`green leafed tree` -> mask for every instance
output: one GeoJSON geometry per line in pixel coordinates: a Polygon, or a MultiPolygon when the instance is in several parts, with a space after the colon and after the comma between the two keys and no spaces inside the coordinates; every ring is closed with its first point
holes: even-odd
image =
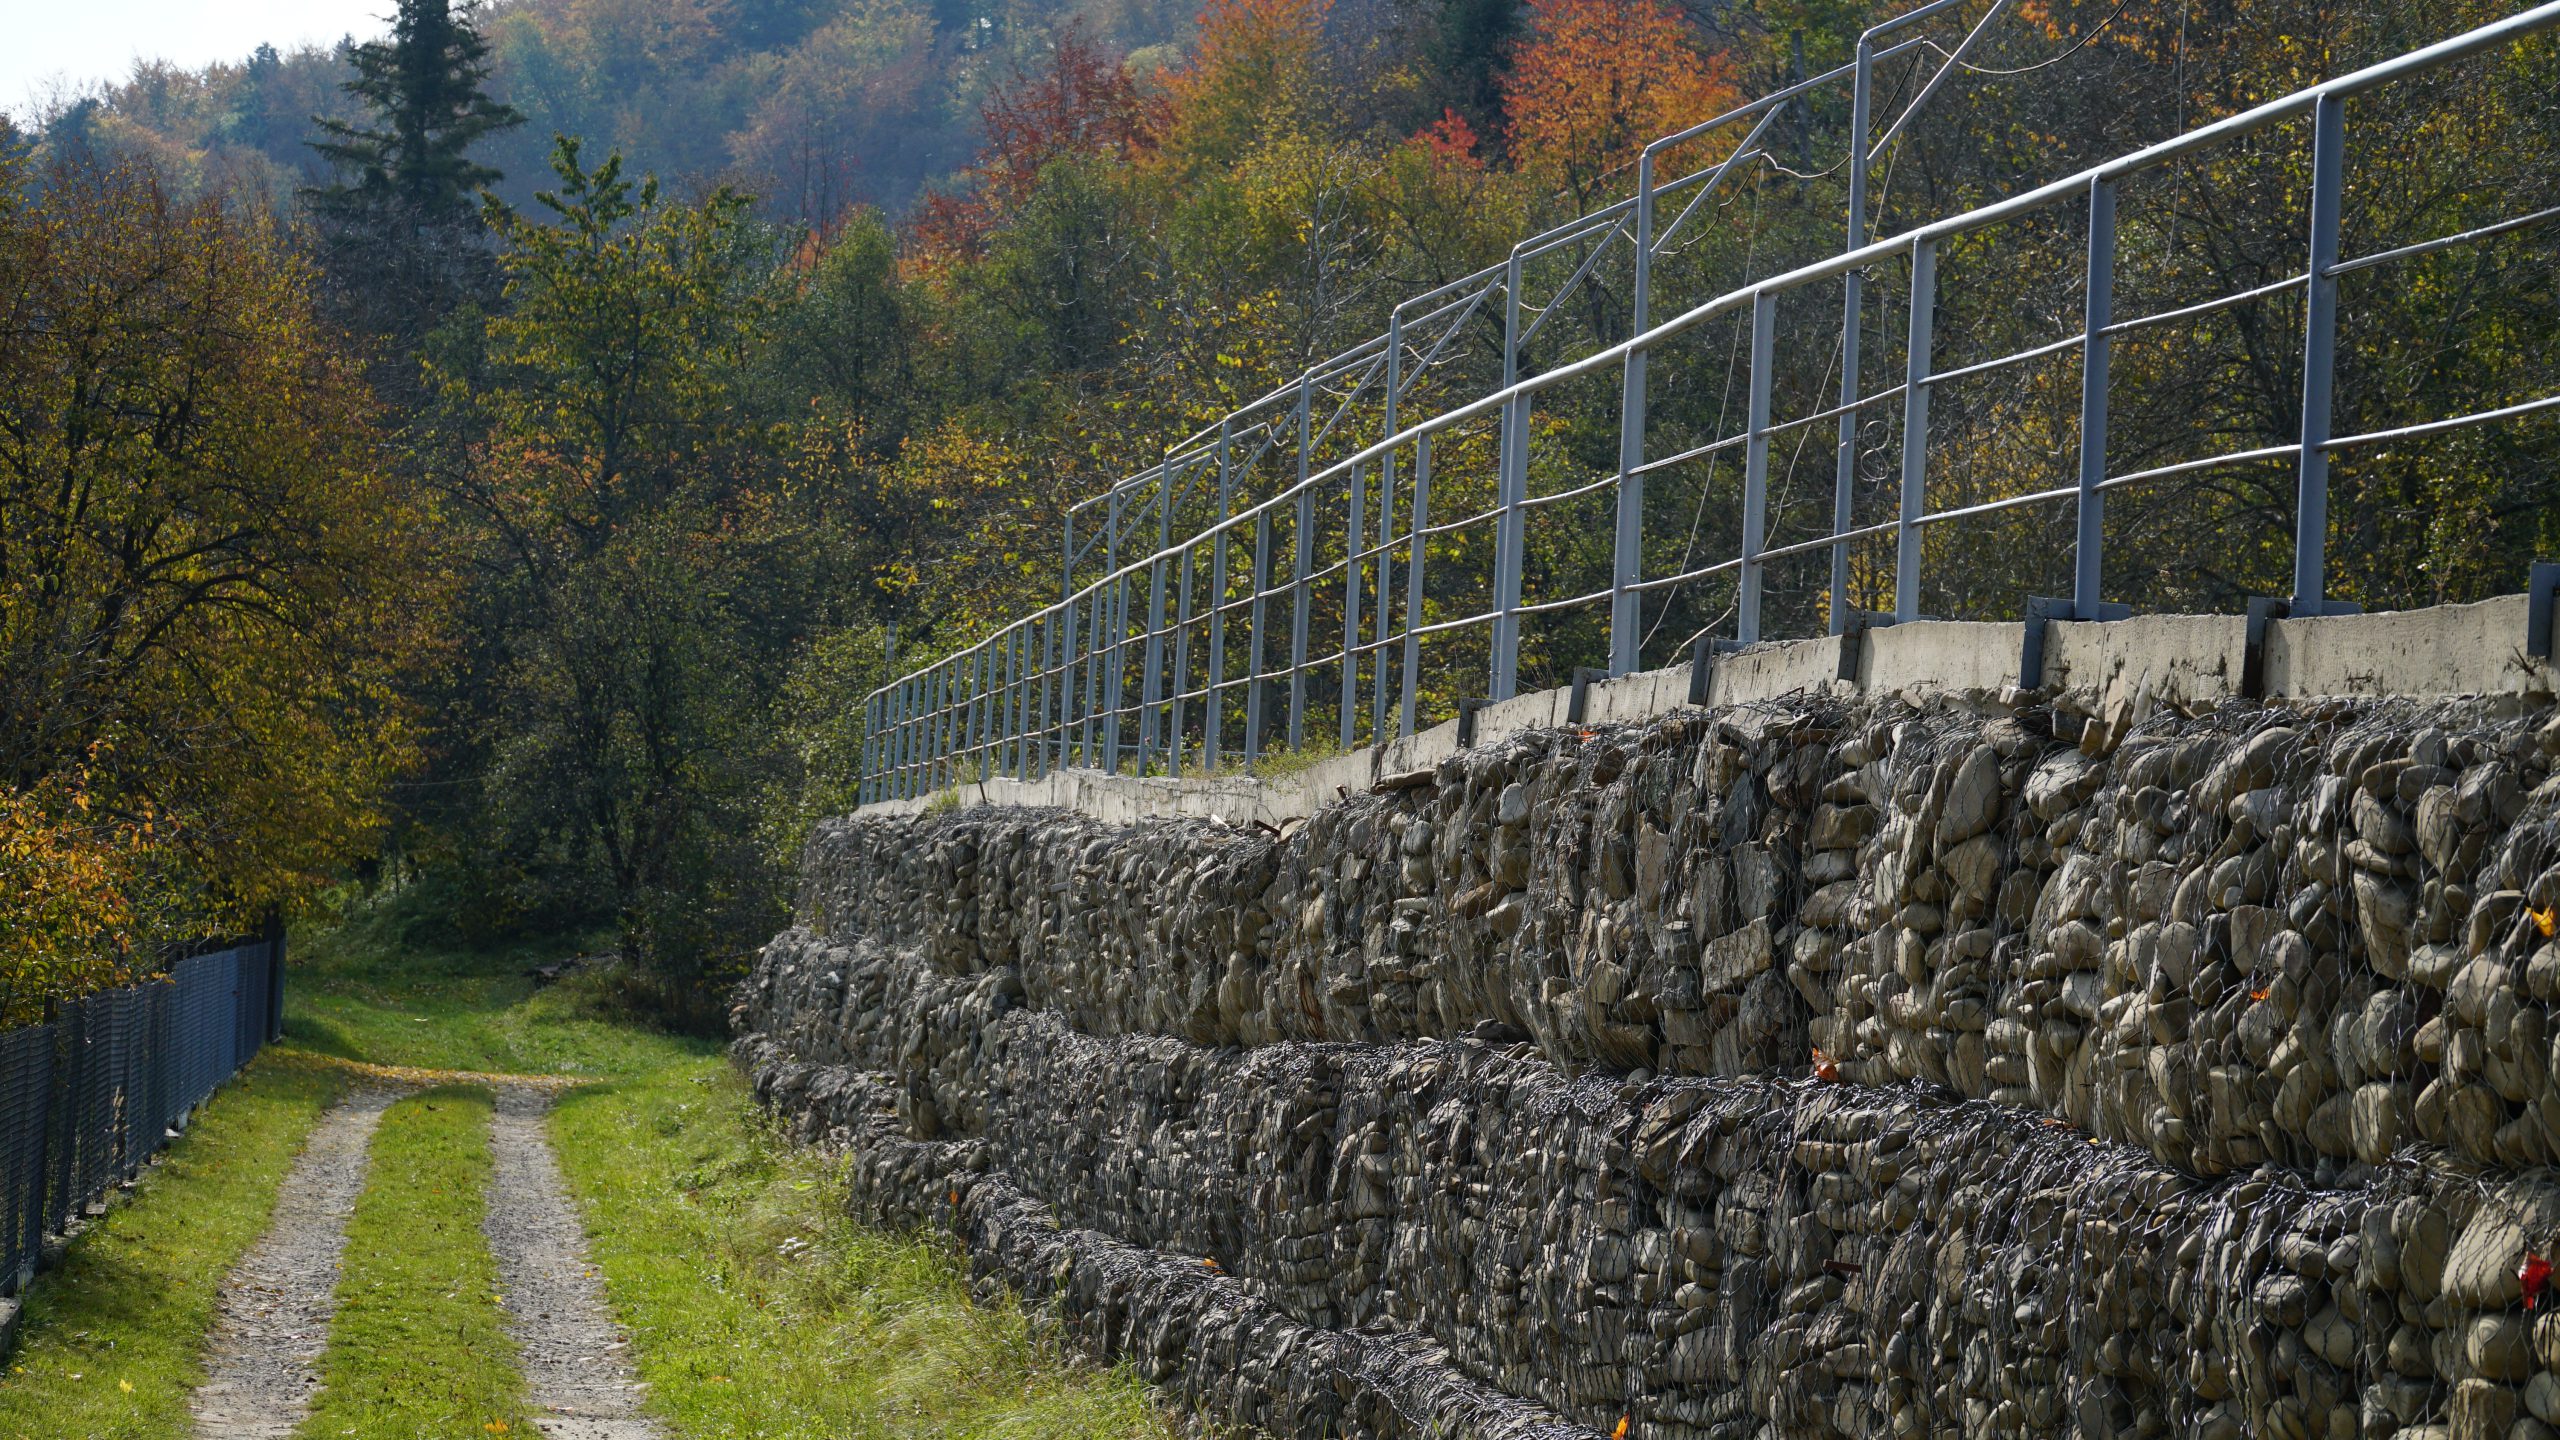
{"type": "Polygon", "coordinates": [[[693,206],[665,200],[654,180],[626,178],[618,157],[589,168],[564,138],[540,217],[489,204],[505,283],[501,311],[475,325],[475,357],[431,365],[450,447],[441,477],[466,527],[481,619],[473,668],[490,679],[472,699],[484,761],[486,840],[518,873],[529,912],[591,902],[611,913],[627,960],[677,1002],[708,993],[703,985],[771,915],[772,893],[755,842],[754,801],[763,779],[766,692],[795,630],[791,589],[765,578],[797,573],[789,508],[755,483],[771,469],[772,432],[757,419],[747,383],[749,358],[767,327],[766,260],[737,197],[722,190],[693,206]]]}

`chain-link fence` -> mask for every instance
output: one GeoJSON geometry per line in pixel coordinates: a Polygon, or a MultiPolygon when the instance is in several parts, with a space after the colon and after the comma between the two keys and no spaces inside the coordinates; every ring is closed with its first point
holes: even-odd
{"type": "Polygon", "coordinates": [[[46,1023],[0,1033],[0,1285],[22,1284],[31,1272],[46,1235],[58,1233],[156,1154],[181,1120],[280,1033],[284,944],[280,927],[257,938],[177,961],[161,978],[61,1003],[46,1023]]]}

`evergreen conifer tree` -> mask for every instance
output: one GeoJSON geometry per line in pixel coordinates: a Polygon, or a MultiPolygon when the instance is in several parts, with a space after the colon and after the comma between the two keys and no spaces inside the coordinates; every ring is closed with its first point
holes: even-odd
{"type": "Polygon", "coordinates": [[[322,229],[340,309],[355,327],[382,337],[405,353],[455,304],[480,292],[491,276],[476,196],[502,175],[469,155],[479,140],[522,123],[521,115],[485,94],[489,45],[475,25],[471,0],[401,0],[388,38],[352,47],[348,57],[357,74],[341,88],[362,101],[368,114],[355,122],[313,117],[324,138],[309,143],[337,172],[334,183],[305,192],[322,229]]]}

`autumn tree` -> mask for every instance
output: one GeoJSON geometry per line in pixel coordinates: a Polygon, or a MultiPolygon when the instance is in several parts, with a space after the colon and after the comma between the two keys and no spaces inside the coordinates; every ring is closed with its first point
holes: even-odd
{"type": "Polygon", "coordinates": [[[1231,165],[1277,134],[1327,129],[1326,88],[1321,62],[1324,24],[1330,0],[1209,0],[1199,17],[1197,38],[1187,62],[1162,79],[1172,104],[1161,151],[1177,173],[1196,174],[1203,168],[1231,165]]]}
{"type": "Polygon", "coordinates": [[[423,506],[380,462],[372,409],[355,370],[314,314],[312,271],[281,235],[210,194],[180,203],[138,162],[101,169],[0,160],[0,792],[6,793],[0,899],[79,889],[27,877],[51,874],[116,892],[148,871],[178,888],[198,924],[231,924],[307,894],[376,839],[386,787],[414,756],[416,729],[396,687],[431,642],[438,595],[423,506]],[[96,837],[96,865],[30,858],[54,840],[96,837]],[[137,836],[158,859],[134,859],[137,836]]]}
{"type": "Polygon", "coordinates": [[[1523,171],[1542,175],[1565,188],[1580,209],[1598,203],[1604,175],[1633,162],[1645,143],[1731,108],[1740,93],[1729,61],[1700,53],[1678,13],[1651,0],[1529,0],[1531,39],[1517,48],[1503,88],[1513,156],[1523,171]]]}
{"type": "Polygon", "coordinates": [[[956,191],[929,193],[917,219],[916,234],[925,253],[939,259],[978,256],[988,230],[1021,208],[1050,163],[1069,156],[1127,159],[1154,146],[1168,114],[1163,97],[1143,89],[1119,56],[1090,40],[1073,24],[1051,45],[1044,64],[1034,70],[1017,66],[1006,83],[992,90],[979,111],[984,141],[956,191]]]}

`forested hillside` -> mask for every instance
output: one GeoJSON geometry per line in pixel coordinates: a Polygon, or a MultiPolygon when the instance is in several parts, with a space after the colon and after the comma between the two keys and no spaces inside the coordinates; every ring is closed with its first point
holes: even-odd
{"type": "MultiPolygon", "coordinates": [[[[813,817],[849,803],[867,690],[1057,593],[1062,511],[1325,355],[1382,331],[1397,301],[1501,259],[1517,238],[1628,193],[1643,142],[1843,60],[1884,6],[1769,0],[1684,10],[1653,0],[1238,0],[974,8],[900,0],[515,0],[476,11],[406,0],[394,39],[356,50],[140,76],[54,114],[0,165],[0,948],[21,1008],[93,974],[148,963],[157,940],[311,900],[345,875],[437,887],[458,930],[604,927],[659,1001],[697,1015],[779,913],[783,869],[813,817]]],[[[1889,235],[2492,17],[2496,3],[2019,0],[1876,159],[1873,230],[1889,235]]],[[[2525,558],[2557,547],[2552,447],[2518,430],[2342,469],[2340,592],[2385,606],[2513,589],[2525,558]]],[[[2417,340],[2365,351],[2357,401],[2387,420],[2549,391],[2555,282],[2547,231],[2519,231],[2365,297],[2417,340]]],[[[2545,41],[2522,63],[2467,70],[2458,103],[2375,117],[2358,221],[2409,240],[2554,202],[2560,107],[2545,41]]],[[[2168,174],[2127,217],[2128,289],[2164,304],[2299,267],[2301,139],[2168,174]]],[[[1655,316],[1841,245],[1845,100],[1832,90],[1778,132],[1656,277],[1655,316]]],[[[2123,346],[2125,461],[2284,427],[2298,396],[2299,311],[2280,299],[2202,329],[2201,351],[2123,346]]],[[[2278,565],[2283,473],[2212,479],[2126,516],[2122,592],[2152,604],[2231,609],[2278,565]]],[[[1982,312],[1940,318],[1987,354],[2077,325],[2076,235],[2025,233],[1946,263],[2014,277],[1982,312]]],[[[1970,421],[2004,440],[1948,477],[1949,495],[2023,493],[2068,464],[2069,371],[1990,396],[1970,421]]],[[[2014,616],[2051,528],[1947,532],[1948,613],[2014,616]]],[[[1533,466],[1542,485],[1608,467],[1618,438],[1606,403],[1541,405],[1533,466]]],[[[1737,402],[1723,335],[1656,374],[1657,423],[1705,432],[1737,402]]],[[[1987,7],[1951,9],[1879,76],[1878,128],[1906,108],[1987,7]]],[[[1628,302],[1612,281],[1559,308],[1537,343],[1548,360],[1624,336],[1628,302]]],[[[1701,481],[1661,487],[1665,545],[1721,546],[1733,522],[1701,481]]],[[[1531,637],[1524,686],[1596,659],[1593,622],[1573,617],[1531,637]]],[[[1440,397],[1499,380],[1499,317],[1453,337],[1440,397]]],[[[1439,456],[1448,514],[1490,495],[1489,451],[1471,438],[1439,456]]],[[[1532,543],[1542,576],[1605,566],[1606,524],[1532,543]]],[[[1699,586],[1660,607],[1656,650],[1719,622],[1723,593],[1699,586]]],[[[1451,597],[1483,580],[1483,545],[1459,534],[1432,561],[1451,597]]],[[[1455,651],[1427,678],[1439,709],[1478,661],[1455,651]]],[[[1818,624],[1810,588],[1772,601],[1818,624]]]]}
{"type": "MultiPolygon", "coordinates": [[[[1014,67],[1036,63],[1070,33],[1123,58],[1140,77],[1177,63],[1195,31],[1192,0],[855,0],[487,0],[475,17],[490,46],[489,93],[527,118],[520,132],[492,137],[478,155],[503,174],[498,192],[520,202],[541,185],[552,135],[571,134],[624,154],[631,165],[696,184],[727,182],[756,197],[763,216],[825,228],[858,202],[904,212],[922,187],[967,164],[980,135],[980,107],[1014,67]]],[[[280,53],[271,46],[201,72],[145,63],[124,81],[55,97],[38,123],[56,142],[139,150],[187,182],[261,186],[282,195],[320,175],[312,116],[344,120],[359,107],[339,90],[351,73],[345,46],[280,53]]],[[[1343,40],[1371,62],[1409,66],[1411,95],[1392,120],[1434,116],[1441,100],[1472,108],[1479,122],[1491,114],[1490,62],[1517,22],[1486,0],[1370,0],[1338,18],[1343,40]],[[1399,35],[1447,37],[1406,56],[1399,35]]]]}

